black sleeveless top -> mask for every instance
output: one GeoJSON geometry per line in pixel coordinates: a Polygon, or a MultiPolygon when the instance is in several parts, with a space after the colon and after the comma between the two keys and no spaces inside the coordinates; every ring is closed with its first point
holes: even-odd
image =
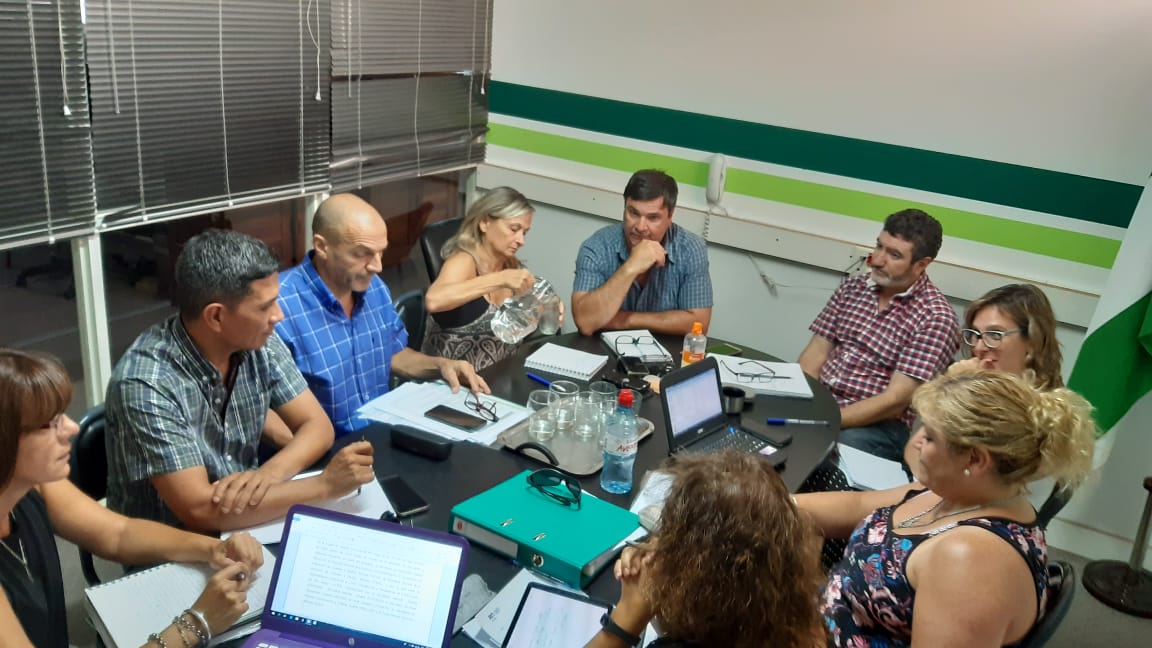
{"type": "Polygon", "coordinates": [[[31,643],[39,648],[68,648],[67,622],[60,565],[53,531],[44,502],[38,491],[32,489],[16,506],[13,512],[14,521],[11,534],[1,541],[12,551],[0,549],[0,582],[11,606],[31,643]],[[32,580],[18,558],[21,544],[32,580]]]}

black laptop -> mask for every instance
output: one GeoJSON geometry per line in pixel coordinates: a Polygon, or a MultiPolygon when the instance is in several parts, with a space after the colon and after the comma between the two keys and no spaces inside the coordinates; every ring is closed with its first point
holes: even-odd
{"type": "Polygon", "coordinates": [[[765,438],[731,423],[723,410],[719,372],[715,358],[709,357],[669,373],[661,379],[661,399],[670,454],[712,452],[730,448],[745,452],[760,454],[780,468],[786,459],[786,452],[778,448],[765,438]]]}

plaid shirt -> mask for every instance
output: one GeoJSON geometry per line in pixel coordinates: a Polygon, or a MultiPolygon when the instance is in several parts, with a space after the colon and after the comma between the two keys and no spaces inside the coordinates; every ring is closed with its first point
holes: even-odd
{"type": "MultiPolygon", "coordinates": [[[[649,271],[646,285],[642,287],[636,283],[631,286],[619,310],[630,312],[655,312],[682,309],[710,308],[714,304],[706,244],[701,238],[673,223],[667,231],[663,243],[668,260],[664,267],[653,266],[649,271]]],[[[587,292],[597,289],[609,279],[630,256],[622,225],[616,224],[601,228],[582,244],[576,263],[576,273],[573,292],[587,292]]]]}
{"type": "Polygon", "coordinates": [[[164,504],[149,478],[200,466],[205,467],[209,483],[233,473],[258,467],[257,448],[269,408],[277,408],[301,394],[307,387],[283,343],[273,334],[260,349],[236,353],[238,364],[231,396],[217,369],[200,354],[177,315],[145,331],[128,349],[115,368],[106,393],[106,448],[109,462],[108,507],[131,517],[144,518],[181,526],[177,516],[164,504]]]}
{"type": "Polygon", "coordinates": [[[373,277],[368,290],[357,297],[351,319],[345,313],[343,307],[316,271],[311,252],[301,264],[281,273],[280,304],[286,318],[277,325],[278,335],[283,339],[309,386],[332,421],[338,438],[367,425],[368,421],[356,415],[356,411],[368,401],[388,392],[392,357],[407,346],[408,334],[393,305],[389,291],[379,277],[373,277]]]}
{"type": "MultiPolygon", "coordinates": [[[[836,290],[825,307],[810,327],[810,331],[833,342],[833,349],[820,371],[820,381],[827,386],[842,407],[875,396],[887,388],[893,372],[897,371],[922,382],[930,380],[947,367],[959,347],[959,326],[957,316],[945,297],[924,274],[908,290],[895,296],[886,310],[879,311],[878,286],[866,275],[847,278],[836,290]]],[[[899,419],[911,427],[916,415],[908,407],[899,419]]]]}

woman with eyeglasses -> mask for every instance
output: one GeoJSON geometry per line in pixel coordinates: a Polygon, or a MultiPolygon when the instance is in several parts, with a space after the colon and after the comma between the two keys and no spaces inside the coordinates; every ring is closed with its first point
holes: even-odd
{"type": "Polygon", "coordinates": [[[660,515],[658,531],[636,548],[625,548],[613,571],[622,584],[619,603],[603,621],[603,629],[586,645],[592,648],[619,648],[637,645],[647,625],[651,621],[661,636],[648,647],[744,647],[811,648],[827,645],[815,596],[821,579],[816,548],[807,540],[814,531],[810,521],[801,515],[773,467],[755,456],[730,450],[719,453],[683,456],[669,461],[665,468],[673,481],[660,515]]]}
{"type": "Polygon", "coordinates": [[[212,636],[230,627],[248,607],[245,599],[249,576],[263,565],[261,546],[245,532],[223,541],[151,522],[123,517],[96,503],[68,480],[71,441],[80,428],[64,412],[72,396],[72,383],[60,362],[48,355],[0,348],[0,582],[0,643],[8,647],[67,648],[69,644],[62,578],[54,533],[102,557],[126,564],[147,564],[165,561],[205,562],[217,569],[198,598],[170,624],[138,639],[140,646],[201,646],[212,636]]]}
{"type": "Polygon", "coordinates": [[[422,349],[425,354],[469,361],[479,371],[515,353],[519,345],[505,343],[496,336],[490,325],[500,306],[508,298],[526,293],[533,287],[536,279],[515,257],[531,227],[534,209],[522,194],[508,187],[498,187],[491,190],[473,204],[465,216],[457,234],[446,242],[441,251],[444,263],[437,277],[427,290],[425,304],[432,319],[422,349]]]}
{"type": "Polygon", "coordinates": [[[1049,476],[1076,485],[1090,473],[1096,428],[1087,401],[1065,388],[1041,390],[1011,372],[978,370],[944,374],[916,390],[912,401],[923,422],[923,437],[913,469],[919,483],[883,491],[811,493],[797,496],[799,507],[810,514],[827,537],[850,537],[844,558],[831,570],[821,604],[832,646],[1006,646],[1022,641],[1047,610],[1047,563],[1044,533],[1026,496],[1028,482],[1049,476]]]}

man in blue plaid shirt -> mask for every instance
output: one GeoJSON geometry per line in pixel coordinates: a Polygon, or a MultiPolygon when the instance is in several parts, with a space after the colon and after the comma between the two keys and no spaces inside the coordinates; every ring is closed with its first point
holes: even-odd
{"type": "Polygon", "coordinates": [[[591,335],[601,330],[646,329],[654,333],[687,334],[695,322],[701,322],[706,332],[710,323],[713,301],[706,244],[703,239],[671,222],[678,194],[677,182],[661,170],[641,170],[632,175],[624,191],[625,207],[622,226],[609,224],[583,242],[577,258],[572,300],[573,319],[582,334],[591,335]]]}
{"type": "Polygon", "coordinates": [[[283,318],[277,299],[279,291],[278,262],[264,243],[232,231],[209,230],[189,240],[175,265],[177,315],[141,334],[118,363],[108,387],[106,403],[106,443],[109,465],[108,507],[120,513],[199,530],[218,531],[245,527],[283,517],[292,504],[339,497],[374,479],[371,443],[353,443],[338,452],[319,476],[296,480],[290,478],[320,458],[333,444],[333,428],[280,339],[273,334],[275,324],[283,318]],[[291,438],[271,459],[259,464],[257,450],[270,409],[291,432],[291,438]]]}

